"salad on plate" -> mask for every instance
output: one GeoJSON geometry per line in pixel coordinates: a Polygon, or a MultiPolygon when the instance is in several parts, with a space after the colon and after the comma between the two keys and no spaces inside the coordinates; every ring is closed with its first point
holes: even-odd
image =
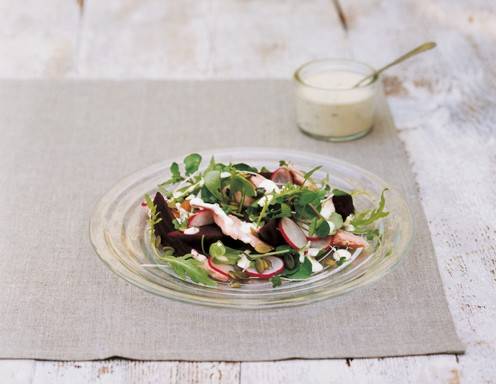
{"type": "Polygon", "coordinates": [[[170,267],[179,278],[207,286],[214,286],[221,283],[234,287],[270,280],[273,287],[307,279],[326,270],[344,268],[362,253],[374,248],[381,240],[380,220],[389,214],[385,210],[385,189],[381,195],[376,208],[359,211],[355,208],[354,197],[358,192],[347,192],[333,186],[329,174],[319,180],[314,176],[321,171],[321,167],[303,170],[282,159],[277,169],[259,168],[244,163],[226,164],[216,162],[213,157],[205,168],[201,168],[202,157],[194,153],[185,157],[182,165],[175,162],[170,165],[170,178],[159,185],[154,196],[146,194],[143,205],[147,210],[151,244],[156,260],[155,264],[143,264],[144,267],[161,268],[170,267]]]}

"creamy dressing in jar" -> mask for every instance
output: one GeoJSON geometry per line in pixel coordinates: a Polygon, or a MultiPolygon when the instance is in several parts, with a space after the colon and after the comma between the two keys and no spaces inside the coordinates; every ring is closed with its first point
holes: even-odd
{"type": "Polygon", "coordinates": [[[348,60],[326,60],[308,63],[295,73],[296,87],[296,101],[297,123],[301,130],[314,137],[333,141],[344,141],[364,136],[371,128],[374,121],[378,88],[376,81],[364,86],[353,88],[356,83],[372,71],[368,66],[348,60]],[[319,68],[311,68],[316,65],[319,68]]]}

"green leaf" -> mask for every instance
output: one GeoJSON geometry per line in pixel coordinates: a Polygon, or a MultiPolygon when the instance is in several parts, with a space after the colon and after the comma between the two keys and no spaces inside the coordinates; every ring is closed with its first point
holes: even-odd
{"type": "Polygon", "coordinates": [[[160,219],[159,214],[157,211],[157,208],[149,194],[145,194],[144,198],[147,206],[150,211],[150,216],[147,221],[149,227],[150,233],[150,238],[153,245],[155,242],[155,225],[161,221],[161,217],[160,219]]]}
{"type": "Polygon", "coordinates": [[[201,197],[204,202],[211,203],[216,203],[217,201],[216,197],[205,187],[204,185],[200,191],[201,197]]]}
{"type": "Polygon", "coordinates": [[[201,162],[202,159],[200,155],[196,153],[192,153],[194,154],[190,154],[184,158],[184,163],[187,175],[190,175],[197,171],[201,162]]]}
{"type": "Polygon", "coordinates": [[[332,194],[335,196],[345,196],[350,194],[346,192],[339,189],[336,189],[336,188],[332,190],[332,194]]]}
{"type": "Polygon", "coordinates": [[[237,164],[233,164],[232,167],[239,171],[244,172],[257,172],[257,169],[244,163],[235,163],[237,164]]]}
{"type": "Polygon", "coordinates": [[[300,195],[298,202],[299,206],[304,206],[315,201],[317,199],[319,199],[319,193],[315,191],[305,190],[303,190],[300,195]]]}
{"type": "Polygon", "coordinates": [[[280,286],[282,284],[281,277],[279,276],[275,276],[270,279],[273,288],[280,286]]]}
{"type": "Polygon", "coordinates": [[[285,276],[291,279],[305,279],[311,276],[312,272],[312,267],[311,262],[307,259],[309,258],[305,258],[304,262],[299,264],[299,266],[297,270],[289,274],[286,271],[284,275],[285,276]]]}
{"type": "Polygon", "coordinates": [[[168,256],[161,256],[160,259],[168,263],[178,275],[179,277],[184,278],[187,276],[194,282],[203,284],[209,286],[215,286],[216,282],[210,278],[207,272],[203,267],[201,262],[195,259],[189,254],[180,257],[168,256]]]}
{"type": "Polygon", "coordinates": [[[389,212],[384,210],[385,206],[385,199],[384,195],[387,190],[388,189],[384,189],[381,194],[380,200],[377,208],[375,209],[367,210],[356,213],[353,219],[352,218],[351,224],[357,228],[367,226],[380,219],[388,216],[389,212]]]}
{"type": "Polygon", "coordinates": [[[292,213],[291,207],[287,204],[283,203],[281,203],[280,214],[277,216],[281,218],[284,217],[291,217],[292,213]]]}
{"type": "Polygon", "coordinates": [[[209,248],[209,254],[213,259],[215,263],[224,264],[228,264],[233,265],[237,263],[241,255],[242,251],[224,246],[224,244],[220,241],[211,244],[209,248]]]}
{"type": "Polygon", "coordinates": [[[334,232],[342,227],[344,223],[342,216],[338,213],[336,212],[332,212],[328,219],[328,221],[332,222],[334,225],[333,231],[331,232],[334,232]]]}
{"type": "Polygon", "coordinates": [[[313,218],[310,223],[309,230],[309,232],[308,230],[310,236],[316,235],[318,237],[322,237],[320,238],[327,237],[329,234],[331,229],[328,222],[323,218],[313,218]]]}
{"type": "Polygon", "coordinates": [[[317,171],[323,167],[321,166],[317,166],[312,169],[304,174],[304,180],[305,182],[317,171]]]}
{"type": "Polygon", "coordinates": [[[212,170],[205,173],[204,178],[205,186],[210,193],[218,199],[222,198],[220,190],[221,186],[221,182],[220,171],[216,170],[212,170]]]}
{"type": "Polygon", "coordinates": [[[211,244],[209,248],[209,252],[210,256],[215,257],[223,256],[226,252],[226,251],[225,247],[221,241],[217,241],[217,242],[211,244]]]}
{"type": "Polygon", "coordinates": [[[182,179],[181,175],[180,174],[179,166],[177,162],[173,162],[170,166],[170,170],[172,178],[173,179],[178,180],[182,179]]]}
{"type": "Polygon", "coordinates": [[[330,232],[330,227],[327,221],[321,218],[322,219],[318,219],[318,223],[315,232],[317,236],[323,238],[328,236],[330,232]]]}
{"type": "Polygon", "coordinates": [[[242,176],[237,174],[231,176],[230,183],[230,187],[231,193],[240,192],[246,196],[253,197],[257,196],[256,195],[256,190],[253,184],[242,176]]]}
{"type": "Polygon", "coordinates": [[[168,185],[177,183],[185,179],[180,175],[179,165],[175,162],[174,162],[170,165],[169,170],[170,168],[171,177],[167,180],[159,185],[162,187],[164,187],[168,185]]]}

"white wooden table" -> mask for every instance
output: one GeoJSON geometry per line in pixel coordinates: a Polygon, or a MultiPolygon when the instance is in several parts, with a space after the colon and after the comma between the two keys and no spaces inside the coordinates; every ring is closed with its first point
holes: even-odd
{"type": "Polygon", "coordinates": [[[257,363],[132,362],[117,360],[92,362],[0,361],[0,383],[110,383],[125,382],[174,383],[178,382],[213,383],[419,383],[496,383],[496,67],[496,2],[492,0],[341,0],[342,18],[331,0],[47,0],[0,1],[0,78],[232,78],[289,77],[297,66],[310,59],[321,57],[353,57],[377,66],[424,41],[436,40],[439,48],[389,72],[385,80],[386,90],[396,122],[411,159],[437,253],[441,275],[458,332],[467,347],[467,354],[460,356],[441,355],[400,358],[329,360],[299,360],[257,363]]]}

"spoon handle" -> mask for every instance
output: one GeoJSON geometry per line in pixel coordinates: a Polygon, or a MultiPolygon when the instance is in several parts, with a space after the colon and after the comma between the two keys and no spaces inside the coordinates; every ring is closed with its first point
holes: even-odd
{"type": "Polygon", "coordinates": [[[353,88],[357,87],[363,84],[368,80],[376,77],[383,72],[389,68],[406,60],[418,54],[436,47],[436,42],[426,42],[399,57],[393,61],[369,75],[360,80],[357,84],[354,85],[353,88]]]}

